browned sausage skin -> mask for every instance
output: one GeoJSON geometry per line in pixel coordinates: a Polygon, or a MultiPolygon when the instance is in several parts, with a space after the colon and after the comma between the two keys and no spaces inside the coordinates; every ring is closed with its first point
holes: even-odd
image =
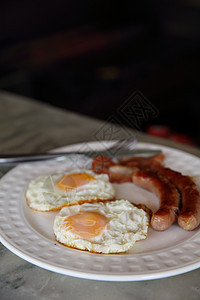
{"type": "Polygon", "coordinates": [[[180,196],[175,186],[169,181],[165,177],[161,176],[154,172],[150,171],[139,171],[133,174],[132,179],[135,184],[152,192],[159,198],[160,202],[160,208],[152,215],[151,222],[151,227],[155,230],[159,231],[163,231],[167,229],[176,221],[179,208],[180,200],[180,196]]]}
{"type": "MultiPolygon", "coordinates": [[[[199,226],[200,222],[200,193],[198,187],[190,177],[182,175],[181,173],[165,167],[162,164],[164,158],[164,154],[159,154],[154,156],[146,158],[144,157],[137,157],[121,158],[118,164],[113,162],[109,158],[100,156],[93,160],[92,168],[94,172],[99,173],[104,173],[108,174],[111,182],[115,182],[119,183],[126,182],[130,182],[132,176],[131,172],[135,173],[134,172],[138,169],[145,171],[146,170],[153,172],[155,178],[155,172],[159,176],[166,179],[171,182],[171,184],[175,185],[181,196],[181,209],[180,213],[178,217],[178,224],[185,230],[192,230],[199,226]]],[[[173,210],[169,211],[169,207],[162,210],[162,206],[159,213],[163,215],[163,220],[166,215],[171,215],[170,219],[174,219],[173,210]],[[166,209],[168,213],[166,214],[166,209]]],[[[154,214],[152,221],[158,224],[159,217],[156,220],[156,215],[154,214]]],[[[169,222],[169,220],[165,222],[169,222]]]]}
{"type": "Polygon", "coordinates": [[[181,203],[181,209],[180,213],[178,217],[178,224],[185,230],[194,230],[200,223],[200,195],[199,190],[197,186],[194,182],[189,176],[185,176],[181,174],[181,173],[168,168],[161,167],[157,167],[153,169],[156,171],[163,176],[164,176],[169,180],[175,184],[181,195],[182,200],[181,203]]]}
{"type": "Polygon", "coordinates": [[[133,157],[129,160],[122,162],[124,165],[131,166],[136,166],[142,170],[151,170],[157,173],[166,178],[175,185],[179,192],[181,196],[181,209],[180,213],[178,217],[178,224],[185,230],[193,230],[200,225],[200,194],[199,190],[197,186],[192,179],[188,176],[183,175],[179,172],[163,166],[162,163],[164,156],[160,155],[156,156],[152,157],[152,160],[133,157]]]}

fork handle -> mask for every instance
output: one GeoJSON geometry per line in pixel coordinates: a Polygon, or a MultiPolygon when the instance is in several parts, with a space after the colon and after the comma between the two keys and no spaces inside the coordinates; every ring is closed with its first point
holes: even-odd
{"type": "Polygon", "coordinates": [[[127,156],[144,155],[154,155],[162,152],[158,149],[143,149],[125,150],[121,150],[116,153],[112,153],[112,151],[108,149],[108,150],[101,151],[75,152],[70,152],[48,153],[41,153],[37,154],[33,153],[29,154],[8,154],[0,155],[0,164],[8,164],[19,163],[30,162],[47,160],[52,159],[63,160],[69,155],[85,155],[89,157],[95,157],[99,155],[103,155],[111,157],[127,156]]]}

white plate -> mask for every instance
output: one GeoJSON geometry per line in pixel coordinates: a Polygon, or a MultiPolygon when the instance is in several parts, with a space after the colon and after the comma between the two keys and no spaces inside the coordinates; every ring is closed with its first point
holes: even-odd
{"type": "MultiPolygon", "coordinates": [[[[174,224],[171,228],[164,232],[156,232],[150,228],[147,239],[139,242],[128,252],[123,254],[109,255],[95,254],[72,249],[66,247],[57,243],[54,237],[52,227],[56,212],[46,213],[36,212],[28,208],[24,197],[25,191],[30,180],[41,174],[48,174],[55,171],[69,169],[73,167],[89,166],[91,161],[80,156],[78,160],[73,157],[69,157],[66,161],[50,161],[42,163],[26,164],[20,165],[13,169],[2,178],[0,182],[0,224],[1,242],[14,253],[29,262],[46,269],[63,274],[83,278],[99,280],[118,281],[134,281],[154,279],[172,276],[193,270],[200,267],[200,228],[188,233],[174,224]]],[[[196,180],[200,175],[200,159],[194,156],[178,150],[158,145],[139,143],[136,147],[146,147],[151,149],[160,148],[166,156],[166,165],[185,174],[195,176],[196,180]]],[[[115,185],[118,197],[125,198],[137,203],[142,202],[148,204],[154,211],[158,206],[158,199],[151,193],[137,187],[133,184],[129,183],[119,185],[115,185]]],[[[79,149],[84,145],[80,144],[57,150],[72,150],[79,149]]],[[[93,149],[99,149],[100,143],[92,143],[88,144],[93,149]]]]}

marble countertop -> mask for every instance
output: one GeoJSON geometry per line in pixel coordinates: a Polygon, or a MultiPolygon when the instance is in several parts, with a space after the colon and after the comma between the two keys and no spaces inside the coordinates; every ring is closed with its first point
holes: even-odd
{"type": "MultiPolygon", "coordinates": [[[[6,248],[1,243],[0,248],[0,299],[59,299],[111,299],[146,299],[150,300],[161,299],[200,299],[200,269],[195,270],[184,274],[162,279],[133,282],[109,282],[83,279],[62,275],[43,269],[21,259],[6,248]]],[[[106,137],[105,132],[103,137],[101,129],[106,127],[106,123],[89,117],[53,107],[35,100],[29,99],[2,91],[0,94],[0,153],[19,153],[42,152],[55,148],[79,142],[92,141],[106,137]]],[[[139,132],[131,131],[136,135],[139,141],[148,142],[169,146],[186,151],[200,157],[200,149],[175,143],[171,141],[155,138],[139,132]]],[[[113,135],[112,139],[125,137],[130,134],[130,129],[119,128],[113,135]]],[[[10,168],[1,166],[0,171],[1,175],[7,172],[10,168]]]]}

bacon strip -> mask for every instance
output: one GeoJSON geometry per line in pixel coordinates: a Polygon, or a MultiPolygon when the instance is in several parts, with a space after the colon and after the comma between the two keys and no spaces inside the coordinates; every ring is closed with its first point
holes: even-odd
{"type": "Polygon", "coordinates": [[[164,154],[160,153],[149,157],[134,157],[136,156],[130,157],[125,157],[119,158],[119,164],[131,167],[136,167],[142,169],[143,169],[152,165],[156,165],[155,166],[162,164],[162,163],[164,159],[164,154]]]}
{"type": "Polygon", "coordinates": [[[114,166],[117,164],[115,163],[109,158],[106,156],[100,155],[98,156],[94,158],[93,158],[92,162],[92,166],[91,167],[93,172],[97,173],[98,174],[102,174],[100,173],[107,174],[109,173],[109,168],[110,166],[114,166]]]}
{"type": "Polygon", "coordinates": [[[99,156],[95,158],[94,157],[92,164],[92,170],[96,173],[100,174],[101,173],[107,174],[109,177],[110,182],[115,183],[132,182],[132,173],[138,170],[138,168],[134,168],[127,166],[120,165],[115,163],[110,159],[107,157],[103,156],[99,156]]]}
{"type": "Polygon", "coordinates": [[[139,171],[138,170],[137,168],[133,168],[125,166],[117,165],[113,165],[115,166],[110,166],[108,170],[108,174],[109,176],[110,182],[115,183],[121,183],[128,182],[132,182],[132,175],[135,171],[139,171]]]}

